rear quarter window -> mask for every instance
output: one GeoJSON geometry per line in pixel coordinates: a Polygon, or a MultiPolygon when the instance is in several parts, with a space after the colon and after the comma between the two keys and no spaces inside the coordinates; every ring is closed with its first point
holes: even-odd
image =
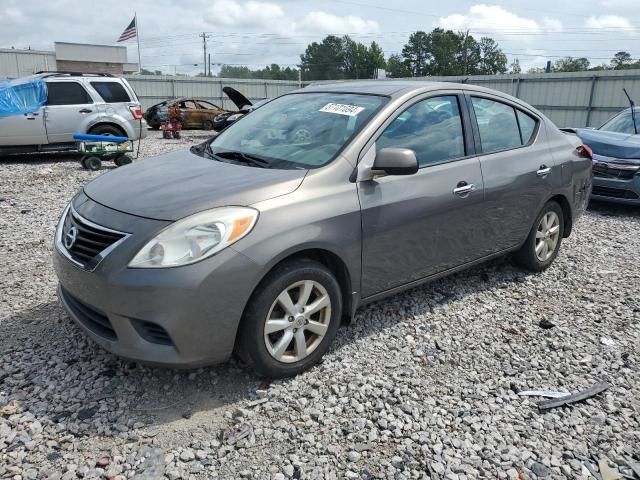
{"type": "Polygon", "coordinates": [[[523,145],[527,145],[531,141],[536,128],[536,122],[533,118],[521,111],[517,110],[518,121],[519,123],[522,140],[523,145]]]}
{"type": "Polygon", "coordinates": [[[97,81],[95,82],[90,82],[92,86],[106,103],[124,103],[131,102],[131,99],[129,95],[121,84],[117,82],[103,82],[97,81]]]}

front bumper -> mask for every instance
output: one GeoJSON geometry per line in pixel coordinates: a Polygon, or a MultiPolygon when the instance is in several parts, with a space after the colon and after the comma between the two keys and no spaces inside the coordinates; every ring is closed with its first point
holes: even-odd
{"type": "Polygon", "coordinates": [[[591,199],[633,205],[640,205],[640,175],[636,175],[629,179],[610,178],[595,176],[594,174],[593,181],[593,186],[591,195],[591,199]]]}
{"type": "Polygon", "coordinates": [[[59,298],[71,318],[95,341],[110,352],[123,357],[149,364],[179,367],[190,367],[218,363],[227,359],[233,350],[238,326],[246,303],[259,279],[260,273],[256,264],[245,256],[228,248],[208,259],[189,266],[164,269],[132,269],[125,266],[141,246],[167,223],[135,217],[103,207],[81,194],[74,204],[77,213],[95,223],[132,234],[125,241],[111,252],[91,272],[79,267],[62,254],[58,245],[54,249],[54,266],[60,283],[59,298]]]}

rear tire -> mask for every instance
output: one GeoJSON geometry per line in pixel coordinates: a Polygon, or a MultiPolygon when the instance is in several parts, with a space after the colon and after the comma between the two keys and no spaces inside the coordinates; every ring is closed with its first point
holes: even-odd
{"type": "Polygon", "coordinates": [[[89,134],[98,135],[115,136],[119,136],[128,137],[122,130],[117,127],[109,125],[98,125],[89,130],[89,134]]]}
{"type": "Polygon", "coordinates": [[[320,360],[331,344],[339,328],[342,315],[342,297],[340,287],[335,277],[324,265],[310,259],[303,259],[283,264],[267,276],[253,294],[249,302],[239,328],[236,352],[244,362],[261,374],[269,378],[281,378],[295,375],[309,368],[320,360]],[[288,309],[283,299],[291,300],[288,309]],[[267,323],[271,331],[267,332],[267,323]]]}
{"type": "Polygon", "coordinates": [[[132,163],[132,158],[127,155],[120,155],[114,159],[114,162],[117,167],[123,166],[132,163]]]}
{"type": "Polygon", "coordinates": [[[543,208],[537,217],[524,245],[513,256],[516,263],[526,269],[535,272],[540,272],[546,270],[553,262],[557,256],[560,249],[564,232],[564,221],[562,209],[558,203],[554,201],[550,201],[543,208]]]}
{"type": "Polygon", "coordinates": [[[214,128],[213,122],[209,120],[205,120],[202,125],[203,130],[207,130],[208,131],[213,130],[213,126],[214,128]]]}
{"type": "Polygon", "coordinates": [[[87,169],[94,171],[100,170],[101,166],[102,166],[102,162],[100,158],[96,156],[88,156],[83,159],[83,166],[87,169]]]}

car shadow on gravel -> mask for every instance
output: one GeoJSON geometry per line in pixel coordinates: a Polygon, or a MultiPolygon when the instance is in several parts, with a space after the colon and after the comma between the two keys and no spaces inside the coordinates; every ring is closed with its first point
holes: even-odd
{"type": "Polygon", "coordinates": [[[591,200],[588,206],[590,212],[606,216],[617,217],[631,217],[640,218],[640,206],[631,205],[591,200]]]}
{"type": "MultiPolygon", "coordinates": [[[[266,389],[270,382],[243,368],[233,359],[222,365],[194,370],[181,370],[150,367],[122,359],[104,350],[88,338],[72,321],[57,302],[49,302],[25,309],[4,319],[5,338],[0,343],[3,353],[0,363],[0,386],[6,390],[10,398],[16,398],[32,413],[41,420],[63,423],[66,427],[85,435],[129,435],[130,430],[146,426],[145,432],[153,431],[157,427],[168,424],[174,429],[207,428],[218,432],[227,425],[223,414],[227,409],[245,405],[249,401],[257,398],[256,389],[266,389]]],[[[529,274],[511,266],[506,259],[500,259],[427,284],[360,308],[350,327],[340,329],[330,353],[339,356],[341,347],[390,329],[401,317],[430,314],[434,308],[487,289],[503,288],[514,282],[524,282],[529,274]],[[391,314],[371,318],[374,311],[381,308],[391,314]],[[422,302],[411,301],[414,296],[421,296],[422,302]]]]}

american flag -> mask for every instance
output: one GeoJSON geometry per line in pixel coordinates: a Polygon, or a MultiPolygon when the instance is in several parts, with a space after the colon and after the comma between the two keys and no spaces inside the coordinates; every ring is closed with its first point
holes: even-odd
{"type": "Polygon", "coordinates": [[[118,39],[117,42],[122,42],[132,38],[136,37],[137,33],[136,18],[134,17],[130,23],[123,32],[118,39]]]}

